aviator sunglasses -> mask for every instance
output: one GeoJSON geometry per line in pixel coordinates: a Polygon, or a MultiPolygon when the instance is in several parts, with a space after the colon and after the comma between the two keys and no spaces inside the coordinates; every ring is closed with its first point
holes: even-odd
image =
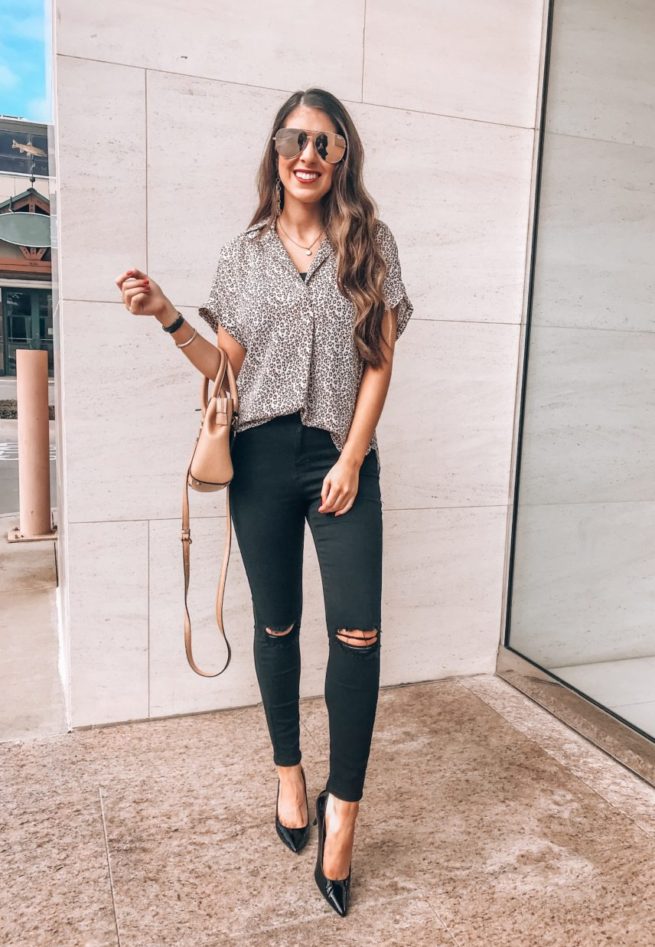
{"type": "Polygon", "coordinates": [[[342,135],[332,132],[308,132],[302,129],[282,127],[278,130],[272,139],[275,143],[275,147],[278,154],[286,158],[294,158],[304,150],[310,138],[313,139],[315,149],[320,158],[330,164],[337,164],[345,154],[346,148],[346,139],[342,135]]]}

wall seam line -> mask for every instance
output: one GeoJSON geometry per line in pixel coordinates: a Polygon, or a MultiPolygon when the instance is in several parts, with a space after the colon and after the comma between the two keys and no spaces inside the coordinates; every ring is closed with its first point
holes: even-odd
{"type": "MultiPolygon", "coordinates": [[[[532,125],[524,125],[516,123],[478,118],[466,115],[458,115],[440,112],[433,112],[400,105],[392,105],[371,101],[352,99],[346,96],[340,96],[341,101],[345,104],[356,105],[363,105],[400,112],[437,117],[459,121],[471,122],[492,127],[497,127],[528,131],[534,130],[532,125]]],[[[256,90],[264,92],[278,92],[285,95],[289,95],[296,91],[295,87],[285,89],[240,82],[197,74],[172,71],[153,67],[146,67],[148,72],[182,78],[195,79],[202,81],[219,83],[223,85],[256,90]]],[[[58,57],[132,69],[142,69],[142,67],[116,61],[58,53],[58,57]]]]}

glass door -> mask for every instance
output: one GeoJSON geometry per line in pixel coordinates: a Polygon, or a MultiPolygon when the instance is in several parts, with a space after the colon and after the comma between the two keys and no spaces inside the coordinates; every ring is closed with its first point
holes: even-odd
{"type": "MultiPolygon", "coordinates": [[[[552,0],[540,127],[540,142],[519,436],[505,647],[541,672],[544,683],[558,681],[621,725],[625,744],[627,729],[641,737],[645,758],[652,759],[655,735],[655,199],[655,4],[612,1],[598,5],[579,0],[552,0]]],[[[613,747],[620,756],[617,728],[613,747]]],[[[571,717],[590,716],[578,708],[571,717]]]]}
{"type": "Polygon", "coordinates": [[[48,353],[48,371],[51,376],[54,370],[53,355],[53,337],[52,296],[50,290],[19,288],[15,289],[5,287],[2,291],[4,338],[2,367],[5,375],[16,376],[16,348],[45,349],[48,353]]]}

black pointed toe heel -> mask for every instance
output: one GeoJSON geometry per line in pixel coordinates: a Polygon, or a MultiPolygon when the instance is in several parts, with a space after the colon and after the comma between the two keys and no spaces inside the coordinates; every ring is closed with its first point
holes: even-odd
{"type": "Polygon", "coordinates": [[[323,896],[334,910],[341,916],[347,915],[352,871],[349,871],[347,878],[340,880],[331,879],[326,877],[323,871],[323,855],[326,831],[325,824],[325,809],[328,793],[327,787],[318,796],[316,802],[316,817],[313,824],[318,824],[318,851],[314,875],[316,883],[323,896]]]}
{"type": "MultiPolygon", "coordinates": [[[[297,854],[304,848],[308,841],[310,832],[310,823],[309,819],[305,826],[293,828],[285,826],[280,822],[277,805],[279,800],[280,781],[278,776],[278,786],[276,804],[276,809],[275,826],[278,835],[285,845],[293,852],[297,854]]],[[[309,812],[306,783],[304,770],[301,766],[301,771],[305,788],[305,797],[308,814],[309,812]]]]}

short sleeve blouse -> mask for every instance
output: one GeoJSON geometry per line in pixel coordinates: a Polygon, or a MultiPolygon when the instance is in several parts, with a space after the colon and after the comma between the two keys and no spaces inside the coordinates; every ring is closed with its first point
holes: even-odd
{"type": "MultiPolygon", "coordinates": [[[[308,257],[306,276],[301,276],[274,227],[267,228],[259,240],[254,238],[269,222],[264,221],[240,233],[221,248],[208,300],[197,312],[216,332],[219,325],[247,350],[237,381],[240,403],[237,432],[262,424],[273,417],[300,411],[302,424],[327,430],[339,452],[343,449],[352,421],[358,389],[365,366],[354,341],[355,306],[340,293],[336,277],[336,253],[325,237],[312,257],[308,257]]],[[[402,279],[397,243],[389,227],[378,219],[375,233],[388,268],[383,290],[388,310],[398,306],[396,339],[402,334],[414,310],[402,279]]],[[[375,450],[380,465],[379,447],[375,431],[365,453],[375,450]]]]}

